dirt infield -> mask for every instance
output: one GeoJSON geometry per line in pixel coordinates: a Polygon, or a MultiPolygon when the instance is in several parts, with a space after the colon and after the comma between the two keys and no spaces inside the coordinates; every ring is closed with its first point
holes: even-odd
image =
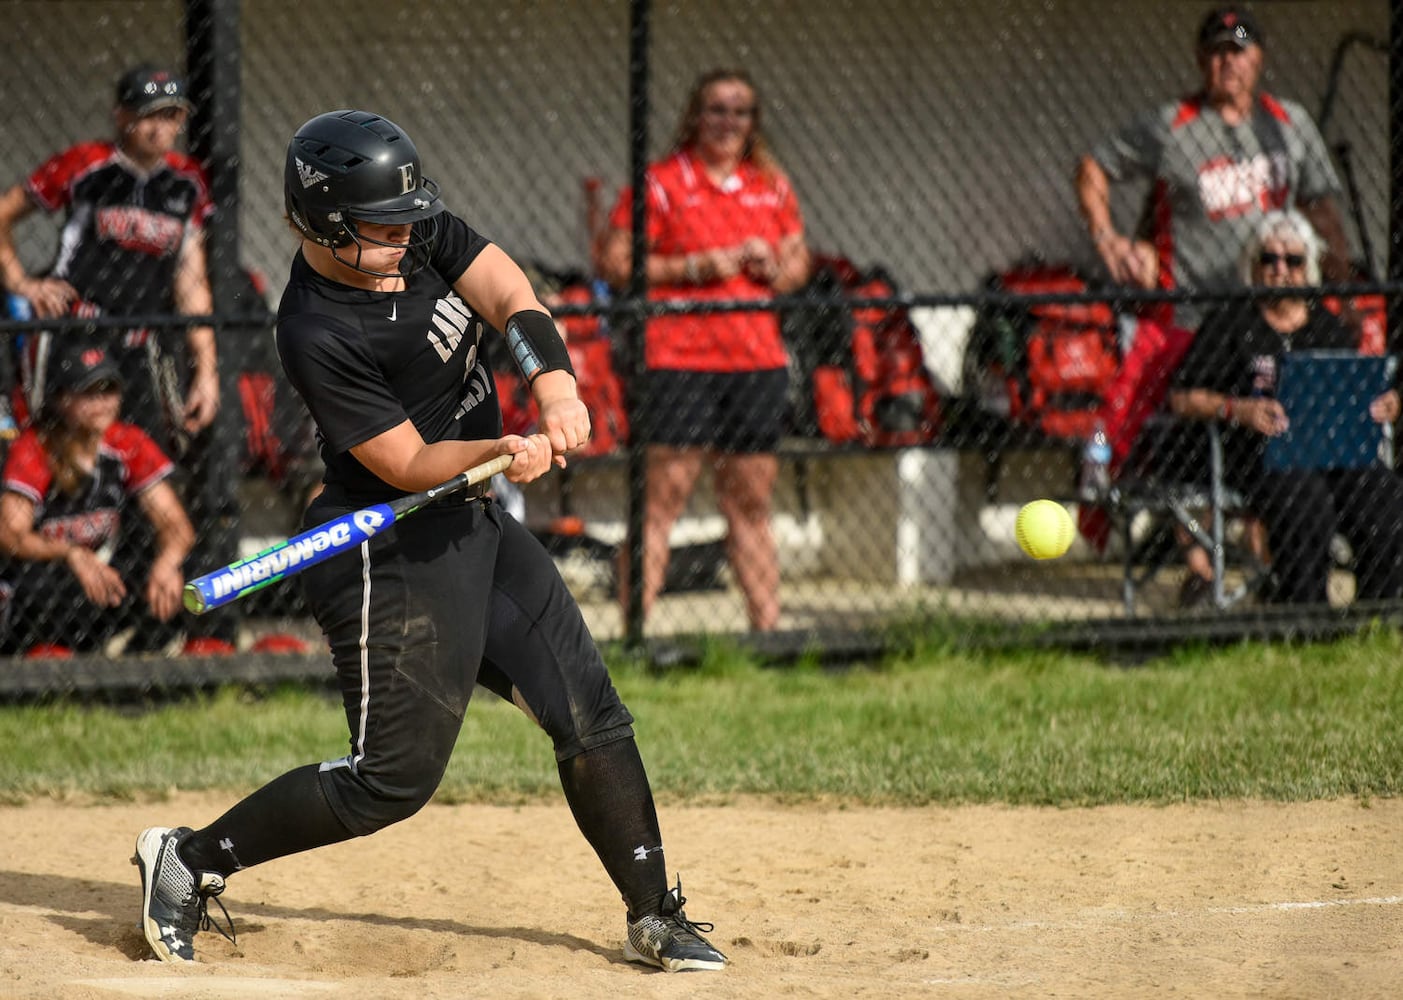
{"type": "Polygon", "coordinates": [[[987,807],[886,809],[739,802],[705,808],[662,804],[671,867],[681,869],[692,918],[717,922],[713,940],[734,959],[724,973],[667,976],[622,961],[622,908],[562,806],[436,806],[375,837],[272,863],[236,876],[224,897],[238,924],[238,946],[202,933],[197,966],[174,969],[148,960],[136,924],[136,873],[128,862],[135,833],[149,823],[205,823],[231,798],[179,795],[160,803],[89,806],[44,802],[0,809],[0,996],[100,1000],[124,997],[286,1000],[352,996],[390,1000],[446,998],[797,997],[1397,997],[1403,966],[1403,801],[1197,805],[1054,810],[987,807]]]}

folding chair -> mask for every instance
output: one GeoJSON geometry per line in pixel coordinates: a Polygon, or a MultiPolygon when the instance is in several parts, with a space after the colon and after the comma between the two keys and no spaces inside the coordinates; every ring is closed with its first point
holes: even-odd
{"type": "Polygon", "coordinates": [[[1211,604],[1218,611],[1230,607],[1253,592],[1266,570],[1250,552],[1229,551],[1227,524],[1231,518],[1249,516],[1240,493],[1224,484],[1222,439],[1217,424],[1179,421],[1159,415],[1146,423],[1139,457],[1129,462],[1117,481],[1108,502],[1121,536],[1123,553],[1122,598],[1127,617],[1135,617],[1139,590],[1168,565],[1182,565],[1182,552],[1174,531],[1176,524],[1208,552],[1213,568],[1211,604]],[[1206,463],[1191,453],[1171,469],[1156,460],[1160,445],[1173,434],[1189,441],[1201,434],[1206,444],[1206,463]],[[1152,530],[1138,541],[1135,536],[1135,523],[1145,512],[1153,518],[1152,530]],[[1245,569],[1244,579],[1229,588],[1226,581],[1228,565],[1241,563],[1245,569]],[[1207,476],[1186,474],[1186,470],[1205,470],[1207,476]]]}

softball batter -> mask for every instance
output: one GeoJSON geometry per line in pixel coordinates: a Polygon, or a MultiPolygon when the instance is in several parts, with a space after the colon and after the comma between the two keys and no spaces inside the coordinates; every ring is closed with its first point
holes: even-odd
{"type": "MultiPolygon", "coordinates": [[[[330,645],[350,730],[349,754],[296,769],[270,782],[203,829],[152,827],[139,834],[134,860],[143,876],[143,932],[158,959],[191,962],[196,931],[210,927],[205,909],[233,873],[271,859],[368,834],[410,816],[428,802],[444,773],[475,683],[520,706],[553,740],[561,780],[572,814],[627,904],[625,958],[673,971],[722,969],[728,961],[684,915],[680,883],[669,891],[659,824],[631,723],[572,596],[536,539],[480,489],[424,509],[347,555],[305,572],[307,600],[330,645]]],[[[498,454],[514,456],[506,478],[521,484],[536,479],[589,439],[589,415],[578,397],[566,347],[521,270],[505,253],[446,210],[435,184],[421,175],[418,152],[406,133],[384,118],[359,110],[319,114],[299,128],[288,149],[285,177],[286,214],[303,239],[278,312],[277,345],[285,370],[316,421],[326,467],[325,488],[306,514],[307,525],[433,485],[498,454]],[[487,327],[502,331],[540,409],[539,434],[503,437],[493,377],[481,360],[480,341],[487,327]]]]}

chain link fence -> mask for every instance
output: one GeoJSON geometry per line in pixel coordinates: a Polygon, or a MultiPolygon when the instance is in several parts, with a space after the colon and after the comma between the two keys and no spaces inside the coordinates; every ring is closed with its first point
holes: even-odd
{"type": "MultiPolygon", "coordinates": [[[[1252,383],[1228,420],[1215,396],[1207,420],[1177,420],[1171,411],[1182,311],[1244,310],[1234,332],[1279,301],[1227,283],[1174,284],[1173,207],[1191,193],[1132,173],[1124,153],[1128,124],[1203,88],[1197,36],[1209,3],[1100,2],[646,3],[539,0],[495,4],[169,0],[7,3],[11,42],[0,75],[9,102],[4,185],[23,183],[47,158],[79,141],[113,138],[113,83],[128,66],[149,60],[189,73],[195,106],[188,143],[208,157],[217,208],[209,232],[223,407],[209,442],[191,449],[155,434],[181,467],[174,481],[201,539],[186,568],[192,576],[289,535],[319,474],[311,427],[279,375],[270,322],[296,242],[282,214],[283,151],[295,127],[324,109],[363,107],[394,119],[412,135],[451,209],[526,265],[569,329],[601,434],[590,452],[512,500],[553,552],[601,639],[747,633],[752,620],[737,578],[754,554],[727,550],[726,497],[706,467],[670,534],[666,585],[646,618],[619,580],[640,522],[642,451],[629,449],[641,322],[689,305],[646,303],[600,272],[600,238],[639,164],[664,158],[695,81],[713,67],[742,67],[753,82],[769,147],[793,186],[815,266],[811,280],[771,304],[789,354],[784,423],[770,523],[779,568],[777,632],[790,647],[846,643],[941,619],[958,635],[993,637],[1066,624],[1099,639],[1192,626],[1241,636],[1268,622],[1338,622],[1347,607],[1392,616],[1397,596],[1387,583],[1358,584],[1361,559],[1384,579],[1400,509],[1390,506],[1395,477],[1309,471],[1283,505],[1239,475],[1252,383]],[[1161,274],[1147,291],[1113,278],[1079,198],[1079,161],[1094,150],[1106,169],[1114,234],[1142,238],[1161,274]],[[1066,557],[1032,561],[1015,543],[1015,513],[1037,497],[1063,503],[1079,529],[1066,557]],[[1085,493],[1085,441],[1101,426],[1114,447],[1105,487],[1085,493]],[[1282,560],[1307,581],[1289,595],[1280,584],[1282,560]]],[[[1342,252],[1322,280],[1351,340],[1327,346],[1386,356],[1397,110],[1390,102],[1390,6],[1380,0],[1252,4],[1274,122],[1314,118],[1327,153],[1342,252]]],[[[1249,221],[1290,202],[1300,178],[1279,135],[1257,155],[1195,145],[1200,181],[1225,200],[1198,223],[1233,240],[1203,253],[1236,263],[1249,221]]],[[[292,582],[262,591],[207,629],[257,666],[290,649],[319,664],[317,640],[292,582]]],[[[99,647],[200,655],[201,622],[158,628],[141,616],[149,555],[125,563],[132,613],[99,647]]],[[[49,605],[26,598],[47,635],[10,642],[15,676],[40,689],[54,663],[21,658],[47,641],[69,646],[83,626],[71,580],[49,605]]],[[[12,297],[6,361],[14,385],[39,334],[124,336],[133,326],[93,316],[36,323],[12,297]]],[[[61,253],[62,214],[35,213],[14,225],[14,243],[26,272],[42,276],[61,253]]],[[[1368,435],[1366,388],[1330,400],[1352,432],[1368,435]]],[[[190,324],[167,313],[139,324],[179,347],[190,324]]],[[[723,319],[741,310],[715,295],[697,308],[723,319]]],[[[1242,142],[1230,128],[1193,142],[1242,142]]],[[[1385,391],[1391,375],[1355,373],[1385,391]]],[[[131,502],[123,524],[144,520],[131,502]]]]}

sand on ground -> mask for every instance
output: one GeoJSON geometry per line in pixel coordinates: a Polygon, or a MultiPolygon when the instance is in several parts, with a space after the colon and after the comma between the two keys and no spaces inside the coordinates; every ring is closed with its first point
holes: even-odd
{"type": "Polygon", "coordinates": [[[43,800],[0,808],[0,996],[103,1000],[126,997],[231,1000],[522,998],[714,997],[741,1000],[781,997],[1397,997],[1403,985],[1403,800],[1193,804],[1083,809],[968,807],[882,808],[740,800],[718,805],[660,804],[670,869],[681,874],[690,917],[716,923],[712,940],[734,960],[725,972],[666,975],[622,960],[623,907],[562,805],[431,805],[411,820],[368,838],[269,863],[235,875],[223,898],[237,923],[237,946],[210,932],[197,937],[198,963],[179,968],[150,961],[137,925],[137,875],[129,860],[135,835],[146,825],[203,825],[229,805],[231,796],[177,793],[159,802],[87,804],[43,800]]]}

